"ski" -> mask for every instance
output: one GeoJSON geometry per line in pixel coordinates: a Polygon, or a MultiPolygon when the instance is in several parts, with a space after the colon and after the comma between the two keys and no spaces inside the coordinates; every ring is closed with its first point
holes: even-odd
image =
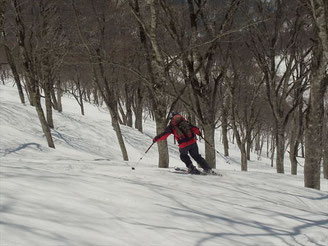
{"type": "Polygon", "coordinates": [[[206,173],[200,171],[200,172],[199,174],[195,174],[189,173],[187,169],[180,168],[176,167],[173,171],[170,172],[178,174],[191,175],[206,175],[206,173]]]}
{"type": "Polygon", "coordinates": [[[205,175],[220,176],[222,177],[223,175],[214,171],[211,171],[211,173],[209,173],[199,170],[200,172],[200,174],[193,174],[189,173],[187,169],[183,168],[176,167],[175,166],[174,171],[172,171],[173,173],[182,174],[197,175],[205,175]]]}

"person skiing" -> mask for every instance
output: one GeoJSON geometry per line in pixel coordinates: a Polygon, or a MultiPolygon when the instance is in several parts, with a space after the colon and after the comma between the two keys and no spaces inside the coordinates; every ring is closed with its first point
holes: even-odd
{"type": "Polygon", "coordinates": [[[203,168],[204,172],[209,173],[213,172],[210,166],[207,162],[199,153],[197,142],[195,134],[201,137],[201,133],[199,128],[191,124],[181,115],[177,113],[173,112],[170,116],[170,123],[165,129],[162,133],[153,138],[153,142],[156,142],[164,140],[171,134],[173,134],[179,145],[180,158],[185,164],[190,174],[200,174],[200,171],[193,165],[191,160],[188,154],[189,153],[192,158],[203,168]]]}

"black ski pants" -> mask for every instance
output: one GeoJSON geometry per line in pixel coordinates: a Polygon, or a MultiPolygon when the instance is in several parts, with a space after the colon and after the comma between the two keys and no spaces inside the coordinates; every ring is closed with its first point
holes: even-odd
{"type": "Polygon", "coordinates": [[[204,158],[199,154],[198,146],[197,143],[195,143],[186,147],[182,148],[179,149],[180,153],[180,159],[185,163],[188,168],[192,166],[192,162],[188,154],[189,153],[192,158],[205,170],[211,169],[211,168],[204,158]]]}

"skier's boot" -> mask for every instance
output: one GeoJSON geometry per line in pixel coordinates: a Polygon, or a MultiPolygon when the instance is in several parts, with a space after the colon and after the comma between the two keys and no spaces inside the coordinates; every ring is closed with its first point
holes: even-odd
{"type": "Polygon", "coordinates": [[[204,171],[203,172],[207,174],[215,174],[215,172],[210,168],[208,169],[204,169],[204,171]]]}
{"type": "Polygon", "coordinates": [[[190,174],[194,174],[198,175],[201,174],[200,171],[194,166],[192,165],[188,167],[188,173],[190,174]]]}

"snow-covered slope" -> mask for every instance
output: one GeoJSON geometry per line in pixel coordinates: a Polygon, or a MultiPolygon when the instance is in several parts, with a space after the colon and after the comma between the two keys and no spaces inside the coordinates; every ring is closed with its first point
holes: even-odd
{"type": "MultiPolygon", "coordinates": [[[[172,173],[172,169],[157,169],[157,146],[153,147],[139,164],[138,161],[150,144],[155,132],[154,122],[147,120],[144,125],[145,135],[136,130],[122,126],[122,130],[129,154],[130,162],[123,162],[114,132],[111,126],[109,114],[105,110],[86,104],[86,116],[80,116],[78,107],[73,98],[64,98],[64,113],[54,113],[55,129],[53,133],[56,149],[48,148],[37,119],[35,109],[28,105],[20,105],[15,87],[0,85],[0,92],[0,222],[0,245],[29,245],[33,246],[62,245],[128,246],[133,245],[207,245],[328,245],[328,181],[322,179],[322,191],[303,188],[303,177],[277,174],[269,165],[269,160],[253,161],[249,162],[250,172],[240,172],[239,155],[238,150],[231,148],[232,161],[230,166],[218,155],[218,170],[224,177],[210,176],[181,175],[172,173]]],[[[170,166],[183,166],[179,159],[177,147],[169,137],[170,166]]],[[[201,153],[205,147],[200,143],[201,153]]],[[[217,147],[222,150],[218,142],[217,147]]]]}

